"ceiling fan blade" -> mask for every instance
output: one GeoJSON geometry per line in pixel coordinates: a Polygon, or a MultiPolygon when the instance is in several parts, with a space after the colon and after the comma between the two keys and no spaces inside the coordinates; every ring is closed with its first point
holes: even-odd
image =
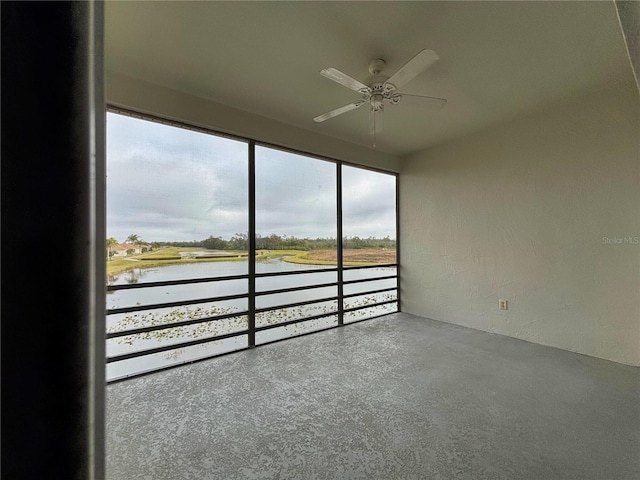
{"type": "Polygon", "coordinates": [[[398,94],[403,98],[396,105],[408,106],[423,107],[428,107],[441,109],[447,104],[447,100],[443,98],[419,95],[400,93],[402,94],[398,94]]]}
{"type": "Polygon", "coordinates": [[[386,81],[385,84],[392,84],[397,89],[428,68],[438,60],[439,56],[433,51],[428,49],[424,49],[415,56],[386,81]]]}
{"type": "Polygon", "coordinates": [[[367,91],[370,92],[370,88],[364,84],[347,75],[340,71],[334,68],[328,68],[324,69],[320,72],[323,76],[343,85],[344,86],[357,92],[367,91]]]}
{"type": "Polygon", "coordinates": [[[360,101],[358,102],[352,103],[338,108],[324,114],[318,116],[313,119],[316,122],[322,122],[329,119],[347,112],[357,108],[364,104],[364,101],[360,101]]]}

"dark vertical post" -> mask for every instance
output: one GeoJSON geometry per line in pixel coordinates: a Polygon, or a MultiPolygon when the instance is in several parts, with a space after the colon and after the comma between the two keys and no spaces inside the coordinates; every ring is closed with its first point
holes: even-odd
{"type": "Polygon", "coordinates": [[[397,299],[398,311],[401,311],[401,290],[400,271],[401,273],[400,256],[401,252],[400,245],[400,174],[395,175],[396,183],[395,181],[396,192],[395,199],[396,221],[395,234],[396,232],[396,264],[397,276],[396,280],[397,294],[397,299]]]}
{"type": "Polygon", "coordinates": [[[248,258],[249,289],[248,304],[249,315],[248,322],[248,327],[249,331],[248,338],[248,344],[249,348],[255,348],[255,299],[256,247],[255,206],[255,141],[251,140],[248,145],[249,151],[249,177],[248,181],[249,209],[248,258]]]}
{"type": "Polygon", "coordinates": [[[1,7],[2,137],[1,194],[2,303],[1,307],[2,447],[2,478],[103,479],[104,309],[104,186],[102,67],[102,4],[98,2],[3,2],[1,7]]]}
{"type": "Polygon", "coordinates": [[[344,266],[343,261],[343,243],[342,212],[342,163],[337,161],[336,168],[337,202],[337,266],[338,270],[337,274],[338,286],[338,325],[344,325],[344,275],[343,270],[344,266]]]}

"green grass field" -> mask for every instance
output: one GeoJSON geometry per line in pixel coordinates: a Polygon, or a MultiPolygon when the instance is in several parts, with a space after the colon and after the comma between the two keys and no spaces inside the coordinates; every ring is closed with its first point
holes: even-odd
{"type": "Polygon", "coordinates": [[[239,251],[229,251],[229,256],[218,256],[194,258],[182,258],[179,252],[186,252],[193,251],[201,252],[207,250],[200,248],[165,247],[145,253],[123,257],[115,257],[111,260],[107,261],[107,275],[113,275],[137,268],[147,268],[168,265],[209,262],[232,261],[246,261],[247,253],[239,251]]]}

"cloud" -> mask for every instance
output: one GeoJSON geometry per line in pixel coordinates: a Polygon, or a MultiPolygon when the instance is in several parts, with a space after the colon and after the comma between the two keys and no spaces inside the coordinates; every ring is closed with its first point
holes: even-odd
{"type": "Polygon", "coordinates": [[[336,165],[331,162],[321,161],[303,156],[264,147],[256,147],[256,232],[267,235],[273,233],[290,236],[315,238],[320,237],[335,237],[337,212],[336,201],[336,165]]]}
{"type": "MultiPolygon", "coordinates": [[[[121,241],[133,232],[147,241],[187,241],[204,239],[211,235],[226,238],[248,230],[248,144],[244,142],[110,113],[107,119],[107,234],[121,241]]],[[[256,231],[263,235],[274,234],[301,237],[336,237],[336,164],[258,145],[256,149],[256,231]]],[[[395,177],[352,167],[343,167],[344,195],[343,214],[345,235],[365,237],[395,236],[395,177]]]]}
{"type": "Polygon", "coordinates": [[[396,211],[395,207],[396,201],[396,180],[394,176],[377,173],[363,169],[345,166],[342,173],[343,193],[343,234],[348,237],[357,236],[364,238],[371,236],[378,238],[388,236],[395,239],[396,211]]]}

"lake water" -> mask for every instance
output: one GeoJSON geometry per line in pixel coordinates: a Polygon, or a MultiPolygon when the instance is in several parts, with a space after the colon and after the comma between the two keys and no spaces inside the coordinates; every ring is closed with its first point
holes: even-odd
{"type": "MultiPolygon", "coordinates": [[[[234,317],[185,327],[168,328],[158,331],[107,340],[107,355],[112,356],[202,338],[245,330],[248,324],[246,315],[239,314],[248,309],[247,299],[235,299],[186,306],[146,310],[125,314],[107,315],[107,332],[169,323],[189,318],[202,318],[214,315],[240,313],[234,317]]],[[[248,290],[248,279],[124,290],[109,293],[106,299],[107,309],[172,302],[178,302],[230,295],[246,294],[248,290]]],[[[107,379],[110,380],[171,365],[178,364],[247,347],[247,334],[233,337],[115,362],[107,364],[107,379]]],[[[113,285],[227,276],[248,274],[247,261],[231,261],[173,265],[156,268],[138,269],[112,277],[109,282],[113,285]]],[[[286,276],[256,278],[256,293],[279,289],[316,285],[337,282],[337,272],[327,272],[328,266],[298,265],[275,259],[256,263],[256,273],[291,272],[286,276]],[[294,274],[301,270],[318,270],[311,274],[294,274]]],[[[320,302],[305,306],[274,310],[256,315],[256,326],[273,325],[284,321],[335,312],[338,306],[336,300],[320,302]]],[[[256,308],[266,308],[298,302],[316,300],[337,296],[337,287],[319,287],[292,292],[256,296],[256,308]]],[[[337,314],[327,317],[256,332],[256,345],[337,325],[337,314]]],[[[344,286],[344,295],[395,287],[395,279],[369,281],[344,286]]],[[[374,268],[344,271],[344,281],[395,275],[396,268],[374,268]]],[[[356,296],[345,300],[344,309],[397,298],[395,290],[382,293],[356,296]]],[[[345,323],[396,311],[398,306],[394,303],[382,306],[372,307],[345,314],[345,323]]]]}

